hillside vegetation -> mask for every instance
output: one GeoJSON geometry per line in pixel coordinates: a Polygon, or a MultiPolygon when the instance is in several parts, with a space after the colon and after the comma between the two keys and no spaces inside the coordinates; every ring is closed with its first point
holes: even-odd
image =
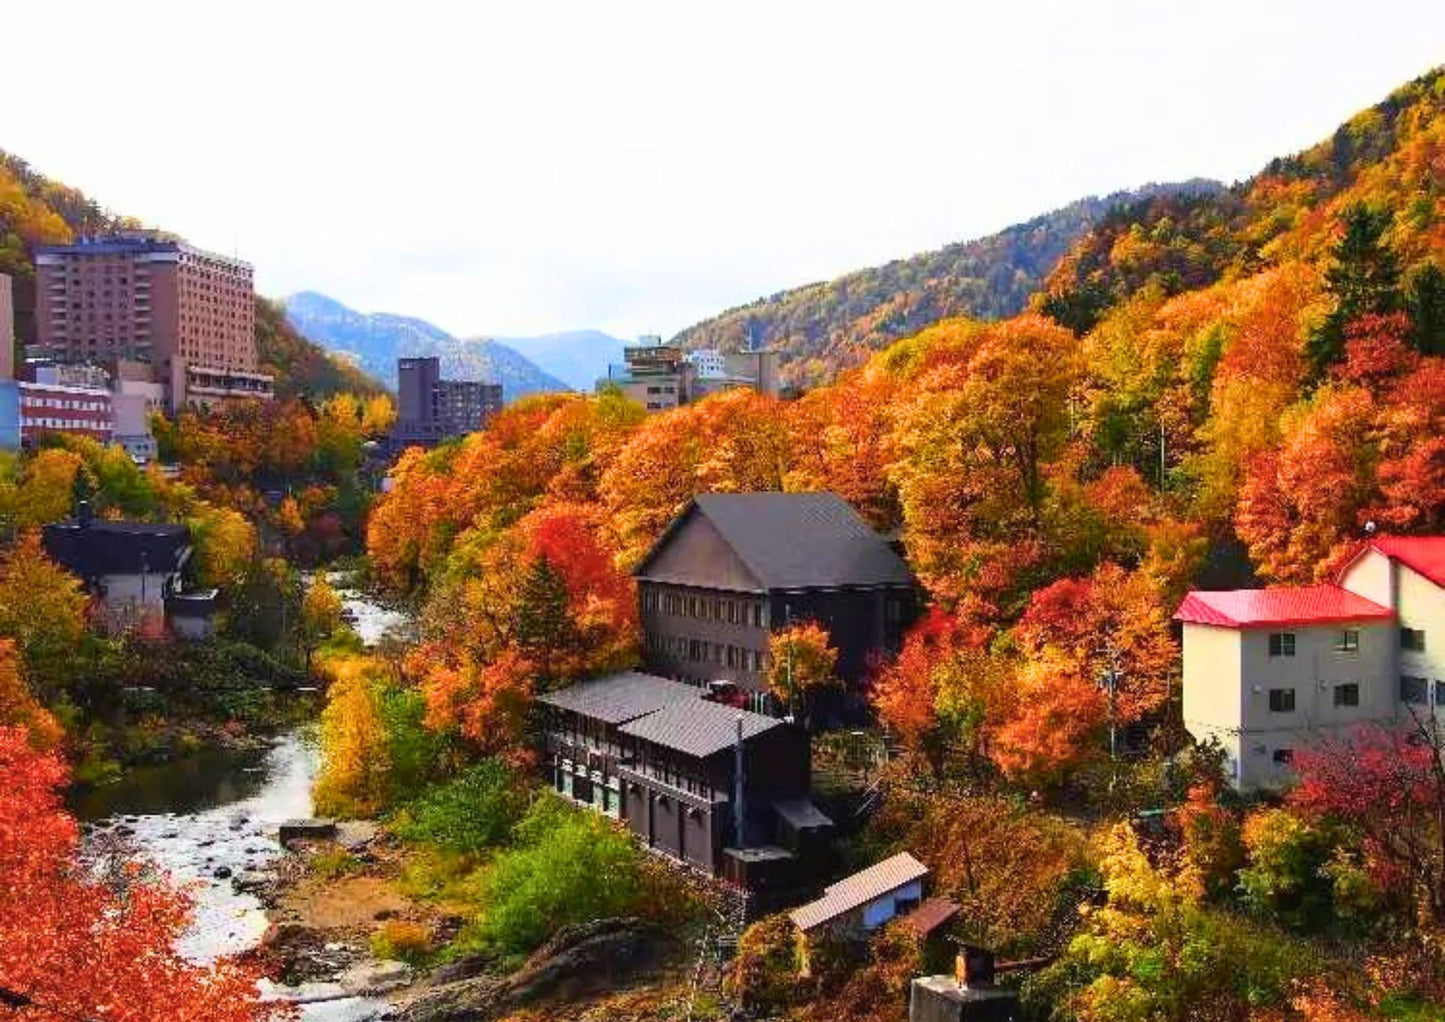
{"type": "Polygon", "coordinates": [[[993,235],[848,274],[835,280],[791,289],[725,312],[682,331],[676,339],[687,347],[736,351],[755,346],[779,349],[787,378],[794,383],[812,385],[829,380],[839,371],[859,365],[872,353],[941,320],[961,316],[998,320],[1018,313],[1060,259],[1080,237],[1112,211],[1152,195],[1209,195],[1221,190],[1217,183],[1201,179],[1174,185],[1153,185],[1134,191],[1083,199],[993,235]]]}
{"type": "MultiPolygon", "coordinates": [[[[1445,532],[1445,71],[1432,72],[1351,120],[1331,139],[1222,194],[1158,196],[1106,215],[1067,252],[1028,311],[997,322],[944,319],[789,403],[739,389],[654,417],[616,396],[558,395],[521,402],[457,445],[404,457],[369,521],[368,548],[377,579],[424,601],[424,635],[399,668],[330,707],[329,792],[371,809],[391,798],[384,750],[416,746],[416,729],[387,723],[387,706],[403,692],[426,707],[412,716],[458,755],[530,762],[526,707],[538,691],[637,661],[636,600],[626,573],[696,491],[833,490],[881,529],[898,531],[931,605],[896,659],[880,665],[867,695],[903,753],[856,851],[865,860],[908,847],[933,869],[937,891],[966,906],[956,934],[1015,956],[1058,955],[1027,987],[1029,1018],[1065,1020],[1438,1018],[1445,996],[1445,784],[1429,742],[1381,731],[1342,753],[1296,751],[1301,785],[1274,805],[1246,805],[1226,794],[1218,753],[1193,746],[1180,717],[1178,651],[1168,620],[1185,590],[1200,583],[1313,582],[1357,549],[1369,523],[1396,534],[1445,532]],[[1109,758],[1110,723],[1149,735],[1147,751],[1125,763],[1109,758]],[[1162,810],[1156,830],[1142,835],[1131,824],[1141,810],[1162,810]]],[[[901,934],[884,931],[863,961],[797,981],[789,925],[772,918],[744,934],[728,993],[758,1017],[901,1020],[907,979],[918,963],[901,934]]]]}
{"type": "MultiPolygon", "coordinates": [[[[22,160],[0,150],[0,272],[14,278],[17,318],[21,324],[17,341],[24,344],[30,331],[30,316],[34,306],[33,246],[69,243],[79,236],[104,233],[125,227],[139,227],[139,222],[112,214],[82,192],[41,175],[22,160]]],[[[281,397],[304,396],[320,399],[345,391],[368,395],[381,392],[380,385],[350,363],[335,358],[293,330],[272,304],[257,296],[256,335],[261,369],[276,375],[276,391],[281,397]]]]}

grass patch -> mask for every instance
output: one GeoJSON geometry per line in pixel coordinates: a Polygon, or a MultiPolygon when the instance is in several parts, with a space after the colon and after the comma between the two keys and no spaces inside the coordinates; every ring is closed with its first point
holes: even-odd
{"type": "Polygon", "coordinates": [[[344,849],[337,848],[321,851],[312,856],[309,862],[309,869],[319,876],[331,881],[358,871],[361,864],[356,858],[344,849]]]}

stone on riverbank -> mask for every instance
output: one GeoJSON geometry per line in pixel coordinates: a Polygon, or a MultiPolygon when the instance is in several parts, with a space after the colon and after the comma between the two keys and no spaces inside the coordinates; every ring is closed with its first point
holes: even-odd
{"type": "Polygon", "coordinates": [[[330,840],[338,833],[336,820],[323,818],[312,818],[310,819],[290,819],[279,825],[278,840],[283,847],[289,847],[291,842],[302,840],[330,840]]]}

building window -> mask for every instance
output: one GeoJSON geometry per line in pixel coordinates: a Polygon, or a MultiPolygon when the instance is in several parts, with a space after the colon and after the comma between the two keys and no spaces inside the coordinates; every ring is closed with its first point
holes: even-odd
{"type": "Polygon", "coordinates": [[[1269,690],[1268,696],[1270,712],[1293,712],[1295,708],[1295,690],[1291,688],[1274,688],[1269,690]]]}
{"type": "Polygon", "coordinates": [[[1285,633],[1271,633],[1269,637],[1269,656],[1274,657],[1294,657],[1296,647],[1296,637],[1294,633],[1283,632],[1285,633]]]}
{"type": "Polygon", "coordinates": [[[1280,765],[1290,765],[1293,761],[1293,750],[1289,748],[1281,748],[1275,750],[1272,756],[1273,762],[1280,765]]]}
{"type": "Polygon", "coordinates": [[[1426,678],[1413,676],[1400,676],[1400,701],[1409,704],[1423,704],[1427,702],[1428,696],[1428,683],[1426,678]]]}
{"type": "Polygon", "coordinates": [[[1434,689],[1435,705],[1440,706],[1445,706],[1445,683],[1437,679],[1434,683],[1434,689]]]}
{"type": "Polygon", "coordinates": [[[1422,629],[1401,628],[1400,633],[1400,645],[1402,650],[1411,651],[1424,651],[1426,647],[1425,634],[1422,629]]]}
{"type": "Polygon", "coordinates": [[[1360,703],[1359,683],[1344,683],[1335,685],[1334,690],[1333,702],[1335,707],[1358,707],[1360,703]]]}
{"type": "Polygon", "coordinates": [[[1339,635],[1335,649],[1340,652],[1357,652],[1359,648],[1359,632],[1356,630],[1343,630],[1339,635]]]}

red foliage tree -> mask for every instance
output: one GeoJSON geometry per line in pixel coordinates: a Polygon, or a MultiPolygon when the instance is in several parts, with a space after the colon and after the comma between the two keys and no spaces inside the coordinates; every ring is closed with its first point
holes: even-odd
{"type": "Polygon", "coordinates": [[[258,1003],[257,972],[229,961],[203,967],[180,958],[173,944],[187,923],[190,904],[183,895],[132,870],[120,884],[107,883],[90,874],[77,860],[77,824],[62,810],[59,793],[68,776],[61,759],[34,751],[23,729],[0,727],[0,988],[26,999],[34,1007],[22,1008],[18,1017],[57,1022],[68,1015],[117,1022],[244,1022],[291,1017],[290,1010],[258,1003]]]}

